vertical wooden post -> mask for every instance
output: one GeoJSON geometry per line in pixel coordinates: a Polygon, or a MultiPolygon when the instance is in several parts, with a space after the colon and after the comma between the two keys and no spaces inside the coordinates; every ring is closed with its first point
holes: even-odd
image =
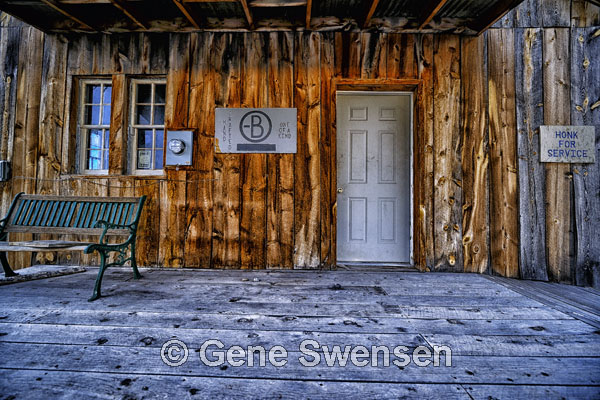
{"type": "Polygon", "coordinates": [[[491,29],[488,33],[489,76],[490,160],[490,185],[491,263],[493,272],[502,276],[513,277],[518,277],[519,269],[518,180],[517,160],[516,119],[514,60],[514,31],[509,29],[491,29]]]}
{"type": "Polygon", "coordinates": [[[462,221],[463,235],[462,240],[464,255],[464,271],[483,273],[487,271],[489,263],[489,172],[488,168],[489,160],[488,141],[487,94],[486,83],[485,34],[477,37],[463,37],[461,45],[461,64],[463,108],[462,113],[462,137],[463,211],[462,221]]]}
{"type": "MultiPolygon", "coordinates": [[[[546,230],[548,261],[548,274],[550,279],[558,281],[571,281],[570,239],[572,180],[569,164],[549,163],[545,165],[546,173],[546,230]]],[[[544,97],[544,125],[570,125],[570,95],[569,30],[564,28],[544,29],[544,42],[543,46],[544,62],[544,75],[543,79],[544,97]]]]}

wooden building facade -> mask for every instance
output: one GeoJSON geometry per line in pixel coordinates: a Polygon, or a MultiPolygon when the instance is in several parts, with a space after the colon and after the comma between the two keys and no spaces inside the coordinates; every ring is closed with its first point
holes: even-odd
{"type": "MultiPolygon", "coordinates": [[[[600,136],[600,7],[589,2],[526,0],[481,35],[367,30],[228,31],[95,33],[44,33],[3,13],[0,32],[0,118],[2,130],[2,158],[12,161],[12,180],[0,184],[3,211],[17,192],[98,196],[148,196],[139,232],[138,265],[149,266],[218,268],[328,268],[336,265],[337,188],[336,143],[336,93],[343,90],[413,93],[412,250],[414,264],[419,270],[491,273],[514,277],[600,286],[600,143],[596,140],[596,164],[544,164],[539,161],[539,125],[593,125],[600,136]],[[136,78],[166,83],[164,128],[194,130],[193,166],[164,168],[158,176],[131,173],[131,92],[136,78]],[[298,112],[297,154],[222,154],[215,151],[215,107],[296,107],[298,112]],[[111,84],[107,174],[83,174],[79,164],[78,123],[82,81],[97,79],[111,84]]],[[[34,262],[94,264],[95,258],[76,253],[20,253],[9,256],[16,269],[34,262]]]]}

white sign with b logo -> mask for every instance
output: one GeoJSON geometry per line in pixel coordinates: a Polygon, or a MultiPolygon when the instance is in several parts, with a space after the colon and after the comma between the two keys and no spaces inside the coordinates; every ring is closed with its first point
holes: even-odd
{"type": "Polygon", "coordinates": [[[222,153],[297,153],[297,108],[215,108],[215,152],[222,153]]]}

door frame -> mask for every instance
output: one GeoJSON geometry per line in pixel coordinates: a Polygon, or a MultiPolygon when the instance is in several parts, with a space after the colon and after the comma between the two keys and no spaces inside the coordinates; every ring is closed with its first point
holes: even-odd
{"type": "Polygon", "coordinates": [[[426,151],[432,154],[432,149],[427,149],[423,133],[425,116],[423,80],[417,79],[334,79],[331,83],[328,118],[327,122],[331,129],[330,141],[331,145],[330,169],[331,173],[330,190],[329,196],[331,203],[331,256],[333,260],[333,265],[337,265],[337,92],[367,92],[410,93],[412,98],[411,128],[412,126],[411,144],[411,220],[410,253],[411,263],[420,270],[426,270],[425,250],[427,238],[425,234],[427,221],[432,221],[431,217],[427,218],[423,211],[425,202],[433,202],[432,198],[425,199],[424,183],[428,172],[423,168],[415,168],[415,164],[422,167],[426,151]]]}

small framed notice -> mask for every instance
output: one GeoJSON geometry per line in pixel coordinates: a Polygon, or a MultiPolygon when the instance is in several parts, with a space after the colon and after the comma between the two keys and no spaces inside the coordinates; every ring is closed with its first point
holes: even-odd
{"type": "Polygon", "coordinates": [[[567,163],[595,163],[595,126],[540,126],[540,162],[567,163]]]}
{"type": "Polygon", "coordinates": [[[137,168],[140,169],[151,169],[152,167],[152,150],[148,149],[139,149],[137,155],[137,168]]]}

